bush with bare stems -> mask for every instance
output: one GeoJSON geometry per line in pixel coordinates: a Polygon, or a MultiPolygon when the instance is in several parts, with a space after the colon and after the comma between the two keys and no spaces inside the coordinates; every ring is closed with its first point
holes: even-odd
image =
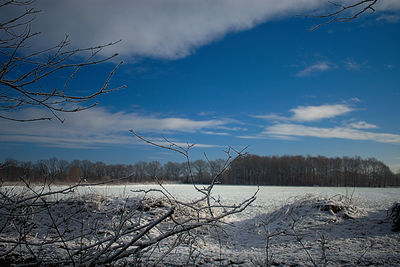
{"type": "MultiPolygon", "coordinates": [[[[111,264],[150,264],[157,265],[167,261],[169,253],[178,247],[188,250],[186,262],[195,263],[198,255],[202,253],[201,244],[205,234],[220,227],[226,217],[241,212],[255,200],[256,194],[236,204],[232,203],[226,204],[213,196],[212,192],[222,174],[226,171],[233,160],[243,155],[243,151],[237,151],[231,148],[227,152],[227,159],[223,167],[215,175],[207,186],[192,185],[199,197],[184,201],[175,196],[160,182],[157,188],[145,190],[133,190],[121,197],[112,198],[106,195],[89,194],[92,186],[124,181],[125,178],[94,184],[89,184],[82,181],[74,185],[63,187],[54,187],[50,181],[40,186],[31,184],[21,176],[22,186],[0,186],[0,263],[4,265],[14,263],[49,266],[60,265],[76,265],[93,266],[111,264]]],[[[189,170],[191,170],[191,163],[189,159],[189,149],[193,146],[182,147],[170,142],[167,146],[155,143],[137,135],[141,139],[155,146],[177,152],[185,156],[189,170]]]]}

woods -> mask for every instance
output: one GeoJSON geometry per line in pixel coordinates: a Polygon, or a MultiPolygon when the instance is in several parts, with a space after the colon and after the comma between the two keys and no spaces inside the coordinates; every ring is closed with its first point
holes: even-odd
{"type": "Polygon", "coordinates": [[[314,157],[310,156],[299,156],[264,157],[252,155],[240,159],[232,164],[232,168],[227,183],[250,184],[273,185],[310,186],[316,185],[321,186],[356,186],[377,187],[392,186],[399,185],[398,179],[385,164],[373,158],[365,159],[358,157],[329,158],[321,156],[314,157]]]}
{"type": "MultiPolygon", "coordinates": [[[[383,163],[374,158],[363,159],[359,157],[330,158],[322,156],[268,156],[246,155],[232,162],[230,167],[219,177],[219,182],[223,184],[258,185],[301,186],[352,186],[375,187],[400,186],[400,174],[395,174],[383,163]]],[[[166,182],[189,183],[193,182],[207,184],[224,165],[225,160],[219,159],[210,161],[202,160],[196,160],[192,162],[190,171],[187,164],[169,161],[163,164],[157,161],[146,162],[140,161],[133,164],[106,164],[102,162],[93,162],[86,160],[74,160],[70,162],[53,157],[46,160],[40,160],[34,163],[30,162],[25,162],[9,159],[2,163],[0,171],[0,177],[5,181],[19,181],[21,177],[32,182],[54,181],[60,183],[73,183],[82,180],[93,182],[124,177],[129,177],[126,181],[130,183],[138,183],[160,181],[166,182]],[[189,175],[192,170],[193,176],[189,175]]]]}

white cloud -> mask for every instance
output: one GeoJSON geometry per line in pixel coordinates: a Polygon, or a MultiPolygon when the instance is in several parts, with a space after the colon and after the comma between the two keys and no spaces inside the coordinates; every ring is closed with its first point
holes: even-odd
{"type": "Polygon", "coordinates": [[[327,104],[326,105],[314,106],[300,106],[296,108],[289,110],[294,113],[292,120],[301,121],[315,121],[328,118],[332,118],[337,116],[346,114],[354,110],[347,105],[341,104],[337,104],[333,105],[327,104]]]}
{"type": "Polygon", "coordinates": [[[384,64],[384,67],[390,70],[393,70],[395,67],[395,65],[391,64],[384,64]]]}
{"type": "Polygon", "coordinates": [[[354,97],[350,99],[352,102],[356,103],[360,103],[361,101],[358,97],[354,97]]]}
{"type": "Polygon", "coordinates": [[[345,68],[348,70],[360,70],[361,68],[361,64],[356,62],[354,59],[350,58],[349,58],[343,63],[345,64],[345,68]]]}
{"type": "Polygon", "coordinates": [[[323,119],[332,118],[337,116],[346,114],[354,110],[348,106],[344,104],[336,104],[332,105],[328,104],[317,106],[300,106],[296,108],[289,110],[294,113],[292,120],[299,121],[315,121],[323,119]]]}
{"type": "Polygon", "coordinates": [[[290,110],[294,115],[287,117],[273,113],[264,115],[256,115],[252,117],[266,120],[278,122],[289,121],[299,121],[303,122],[317,121],[323,119],[327,119],[346,114],[354,110],[354,109],[349,106],[345,104],[324,104],[326,105],[314,106],[299,106],[290,110]]]}
{"type": "Polygon", "coordinates": [[[386,0],[382,1],[378,1],[375,6],[374,6],[377,11],[385,11],[394,12],[400,10],[400,1],[396,0],[386,0]]]}
{"type": "Polygon", "coordinates": [[[285,135],[268,135],[268,136],[264,134],[260,134],[256,135],[247,135],[237,136],[237,138],[246,139],[256,139],[254,140],[261,139],[272,139],[287,140],[292,141],[297,140],[296,138],[291,136],[285,135]]]}
{"type": "MultiPolygon", "coordinates": [[[[101,0],[69,0],[65,1],[42,0],[33,2],[41,12],[34,22],[33,30],[43,32],[35,46],[47,47],[60,41],[68,34],[74,46],[84,47],[108,43],[112,41],[122,40],[122,42],[113,48],[103,52],[111,54],[118,52],[124,56],[142,56],[158,58],[176,58],[183,57],[191,53],[197,48],[222,37],[228,33],[249,29],[266,21],[291,15],[311,13],[316,9],[325,5],[325,2],[317,0],[211,0],[191,1],[183,0],[121,0],[117,1],[101,0]]],[[[17,11],[13,10],[4,15],[11,16],[15,15],[17,11]]]]}
{"type": "Polygon", "coordinates": [[[333,65],[330,63],[326,61],[321,61],[323,62],[318,62],[314,64],[307,67],[296,74],[297,77],[302,77],[309,76],[316,73],[327,71],[333,68],[333,65]]]}
{"type": "MultiPolygon", "coordinates": [[[[345,115],[356,110],[347,104],[326,104],[318,106],[299,106],[290,110],[294,115],[287,117],[274,114],[255,116],[254,117],[272,121],[272,125],[266,126],[262,132],[254,135],[249,135],[237,136],[238,138],[253,139],[266,139],[295,140],[299,137],[334,138],[357,140],[366,140],[384,143],[389,143],[400,144],[400,134],[365,131],[368,129],[375,129],[379,128],[378,126],[364,121],[358,121],[351,119],[343,122],[343,126],[324,127],[316,126],[308,126],[299,123],[304,122],[316,122],[325,119],[333,118],[338,116],[345,115]]],[[[361,101],[357,98],[352,98],[351,101],[356,103],[361,101]]]]}
{"type": "Polygon", "coordinates": [[[199,112],[198,115],[201,116],[212,116],[216,114],[216,112],[212,111],[201,111],[203,112],[199,112]]]}
{"type": "Polygon", "coordinates": [[[201,133],[203,134],[210,135],[223,136],[227,136],[231,134],[224,132],[206,131],[203,131],[201,133]]]}
{"type": "Polygon", "coordinates": [[[350,127],[357,129],[374,129],[379,127],[373,124],[368,123],[364,121],[357,121],[359,122],[354,122],[349,124],[350,127]]]}
{"type": "Polygon", "coordinates": [[[355,140],[366,140],[378,142],[383,143],[393,143],[400,144],[400,135],[396,134],[384,133],[377,133],[364,131],[343,127],[324,128],[320,127],[313,127],[296,124],[274,124],[276,125],[268,126],[262,133],[262,135],[267,136],[279,136],[290,137],[299,136],[306,137],[329,138],[335,138],[355,140]]]}
{"type": "MultiPolygon", "coordinates": [[[[223,37],[228,33],[246,30],[264,22],[288,16],[303,14],[323,13],[334,7],[326,1],[314,0],[206,0],[197,1],[177,0],[120,0],[116,1],[102,0],[69,0],[65,1],[42,0],[33,2],[37,9],[42,11],[33,23],[33,31],[43,33],[33,46],[42,48],[59,43],[68,33],[74,47],[84,47],[108,43],[112,41],[122,40],[122,42],[113,48],[102,52],[109,55],[118,52],[125,57],[133,57],[176,58],[183,57],[191,53],[201,46],[223,37]]],[[[379,1],[375,6],[376,10],[384,12],[389,11],[395,12],[400,9],[400,1],[396,0],[379,1]]],[[[24,7],[15,7],[9,10],[2,9],[2,17],[6,19],[19,14],[24,7]]],[[[310,70],[317,71],[327,67],[321,64],[310,70]]],[[[393,20],[396,16],[385,14],[385,19],[393,20]]]]}
{"type": "Polygon", "coordinates": [[[380,15],[377,19],[377,21],[384,21],[390,23],[395,23],[400,22],[400,16],[397,14],[382,14],[384,15],[380,15]]]}
{"type": "Polygon", "coordinates": [[[290,120],[290,118],[287,118],[287,117],[272,113],[270,114],[262,115],[258,115],[252,116],[255,118],[267,120],[274,121],[283,121],[290,120]]]}
{"type": "Polygon", "coordinates": [[[236,136],[237,138],[246,139],[265,139],[265,136],[255,135],[243,135],[241,136],[236,136]]]}
{"type": "MultiPolygon", "coordinates": [[[[69,114],[63,114],[66,121],[62,124],[57,121],[45,121],[21,123],[10,121],[3,121],[0,125],[0,141],[7,142],[26,142],[73,148],[76,147],[95,147],[100,145],[115,144],[133,144],[135,139],[128,132],[129,128],[141,133],[164,133],[187,132],[191,133],[210,130],[230,125],[233,120],[218,120],[214,119],[210,120],[193,120],[186,118],[169,117],[163,118],[152,116],[146,116],[135,113],[126,113],[122,112],[112,113],[102,108],[93,108],[88,110],[77,113],[69,114]]],[[[14,118],[40,117],[46,114],[44,110],[32,108],[13,113],[14,118]]],[[[199,144],[198,147],[205,146],[205,144],[199,144]]]]}

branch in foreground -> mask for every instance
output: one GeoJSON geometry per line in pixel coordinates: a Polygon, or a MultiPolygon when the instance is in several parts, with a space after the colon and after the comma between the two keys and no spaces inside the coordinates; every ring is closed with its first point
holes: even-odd
{"type": "Polygon", "coordinates": [[[320,15],[303,15],[303,17],[309,17],[314,18],[326,19],[328,20],[315,26],[310,29],[310,31],[314,31],[322,26],[330,24],[334,22],[343,22],[350,21],[356,19],[361,15],[368,11],[375,12],[375,6],[378,0],[361,0],[349,5],[345,5],[337,2],[329,1],[329,2],[335,9],[331,12],[326,14],[320,15]]]}
{"type": "Polygon", "coordinates": [[[117,64],[108,74],[102,87],[87,95],[81,95],[68,92],[68,87],[70,83],[83,68],[89,67],[114,60],[119,54],[106,57],[99,56],[100,52],[107,48],[111,47],[121,41],[85,48],[72,48],[68,36],[55,46],[35,51],[30,48],[30,44],[33,39],[39,37],[40,33],[31,31],[31,22],[40,11],[30,7],[32,1],[26,1],[8,0],[0,4],[0,11],[6,13],[11,6],[22,6],[26,7],[25,11],[6,21],[0,21],[0,56],[1,60],[0,75],[0,119],[22,122],[56,119],[63,123],[62,113],[69,112],[77,112],[91,108],[99,104],[93,101],[100,96],[126,87],[124,85],[110,88],[110,82],[116,71],[122,63],[117,64]],[[47,110],[52,116],[39,116],[31,118],[18,118],[13,112],[29,107],[37,107],[47,110]],[[47,79],[57,74],[70,74],[63,86],[44,88],[42,84],[48,83],[47,79]]]}
{"type": "MultiPolygon", "coordinates": [[[[243,211],[255,201],[258,190],[250,197],[238,203],[225,204],[222,200],[213,196],[213,190],[219,178],[233,160],[243,155],[243,151],[228,149],[228,158],[224,167],[211,178],[209,186],[201,187],[194,185],[194,190],[201,194],[197,197],[193,196],[190,200],[181,200],[179,196],[173,194],[160,182],[160,187],[147,190],[133,190],[121,197],[111,197],[89,192],[96,190],[95,186],[117,181],[112,180],[99,183],[89,184],[82,181],[72,185],[55,189],[50,180],[40,186],[31,184],[21,176],[22,186],[18,187],[0,186],[0,262],[45,265],[79,265],[92,266],[108,264],[134,264],[138,263],[149,264],[168,262],[169,252],[178,249],[186,249],[191,256],[194,250],[201,252],[201,243],[210,231],[218,231],[221,226],[226,225],[225,218],[243,211]],[[236,152],[236,157],[229,156],[232,151],[236,152]]],[[[157,145],[157,147],[171,150],[181,147],[190,167],[189,148],[184,148],[169,141],[170,146],[157,145]]],[[[143,141],[153,142],[141,137],[143,141]]]]}

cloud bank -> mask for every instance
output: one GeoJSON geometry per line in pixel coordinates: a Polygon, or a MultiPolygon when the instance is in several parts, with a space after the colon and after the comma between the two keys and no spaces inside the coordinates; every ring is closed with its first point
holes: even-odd
{"type": "MultiPolygon", "coordinates": [[[[118,51],[125,58],[146,57],[172,59],[184,57],[192,53],[198,48],[215,40],[222,38],[229,33],[250,29],[262,23],[272,20],[302,14],[326,14],[328,10],[337,8],[326,1],[314,0],[209,0],[196,1],[178,0],[120,0],[116,1],[102,0],[70,0],[66,1],[40,0],[32,3],[41,12],[33,22],[33,31],[42,33],[32,47],[37,48],[46,48],[59,42],[64,39],[65,35],[69,35],[72,45],[76,47],[87,47],[122,40],[119,44],[112,48],[103,51],[103,55],[111,55],[118,51]]],[[[392,13],[400,10],[399,0],[385,0],[377,2],[375,9],[382,15],[377,19],[388,21],[397,20],[398,15],[392,13]]],[[[298,76],[306,76],[314,72],[325,71],[331,67],[325,62],[320,62],[298,73],[298,76]]],[[[25,7],[16,7],[10,10],[2,10],[2,17],[9,18],[14,17],[22,12],[25,7]]],[[[348,1],[341,1],[347,4],[348,1]]]]}
{"type": "MultiPolygon", "coordinates": [[[[128,132],[129,129],[133,129],[139,133],[157,133],[158,135],[172,133],[194,133],[203,131],[212,134],[216,130],[229,128],[233,121],[229,119],[195,120],[186,118],[170,117],[160,117],[122,112],[112,113],[102,108],[93,108],[88,110],[79,112],[78,114],[63,114],[66,121],[62,124],[57,121],[43,121],[27,123],[21,123],[9,121],[3,121],[0,125],[0,141],[5,142],[24,142],[33,143],[56,147],[77,148],[94,148],[92,147],[114,144],[135,144],[136,139],[131,136],[128,132]]],[[[18,118],[25,118],[33,116],[41,117],[45,111],[35,108],[21,110],[12,116],[18,118]]],[[[207,147],[212,146],[205,144],[198,144],[197,147],[207,147]]]]}
{"type": "Polygon", "coordinates": [[[272,122],[272,125],[265,126],[263,131],[254,136],[239,136],[239,138],[254,139],[271,138],[285,140],[297,140],[296,137],[312,137],[328,139],[329,138],[335,138],[353,140],[376,141],[374,142],[400,144],[400,134],[382,133],[367,131],[369,129],[377,129],[379,126],[363,121],[355,121],[352,119],[350,123],[347,123],[343,126],[322,127],[317,125],[311,126],[300,123],[315,123],[325,119],[331,119],[340,116],[347,115],[356,109],[346,104],[326,104],[318,106],[299,106],[290,110],[294,115],[287,117],[275,114],[260,115],[254,117],[272,122]]]}
{"type": "Polygon", "coordinates": [[[73,45],[77,47],[86,47],[122,40],[122,42],[113,48],[103,51],[110,55],[116,52],[128,57],[147,57],[172,59],[187,56],[201,46],[223,37],[228,33],[249,29],[261,23],[274,19],[292,15],[309,13],[327,3],[317,0],[209,0],[196,1],[178,0],[121,0],[117,1],[99,0],[71,0],[65,1],[41,0],[33,3],[41,12],[33,23],[33,30],[43,32],[35,45],[47,47],[60,41],[68,34],[73,45]]]}
{"type": "Polygon", "coordinates": [[[354,140],[365,140],[378,142],[383,143],[396,143],[400,144],[400,135],[396,134],[382,133],[377,133],[365,131],[361,131],[361,130],[343,127],[334,127],[330,128],[318,127],[314,127],[297,124],[276,124],[266,128],[262,133],[262,135],[267,135],[287,137],[292,137],[296,136],[303,137],[331,138],[336,138],[354,140]]]}

